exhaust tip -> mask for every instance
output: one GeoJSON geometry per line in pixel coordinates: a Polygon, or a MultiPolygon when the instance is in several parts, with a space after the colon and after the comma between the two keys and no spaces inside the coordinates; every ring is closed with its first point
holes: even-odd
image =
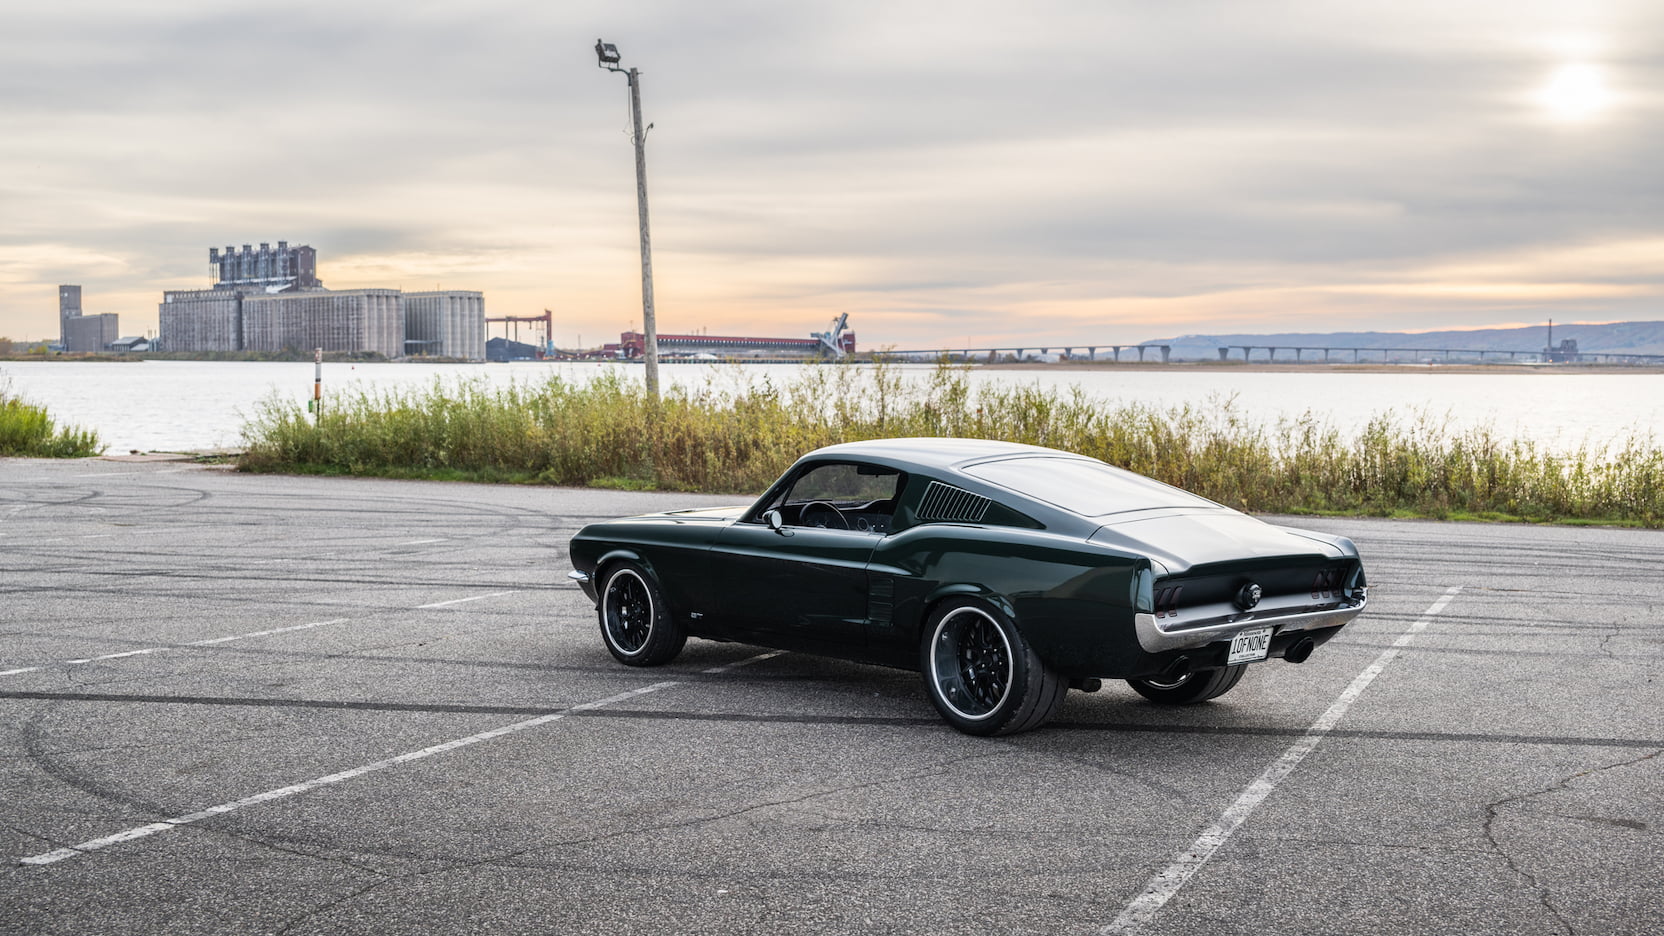
{"type": "Polygon", "coordinates": [[[1172,683],[1180,680],[1192,674],[1192,665],[1188,656],[1181,655],[1170,663],[1162,672],[1160,678],[1164,682],[1172,683]]]}
{"type": "Polygon", "coordinates": [[[1305,662],[1311,655],[1315,647],[1315,640],[1307,635],[1286,650],[1283,657],[1285,661],[1297,664],[1305,662]]]}
{"type": "Polygon", "coordinates": [[[1093,677],[1089,678],[1070,680],[1069,688],[1088,693],[1094,693],[1100,691],[1102,687],[1102,681],[1100,678],[1093,677]]]}

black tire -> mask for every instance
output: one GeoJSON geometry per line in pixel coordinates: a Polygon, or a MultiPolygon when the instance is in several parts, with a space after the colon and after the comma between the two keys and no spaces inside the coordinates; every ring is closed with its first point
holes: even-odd
{"type": "Polygon", "coordinates": [[[686,632],[674,618],[653,575],[635,562],[623,561],[607,567],[599,594],[598,613],[601,632],[607,649],[619,662],[633,666],[656,666],[671,662],[686,644],[686,632]]]}
{"type": "Polygon", "coordinates": [[[1201,703],[1221,696],[1235,686],[1241,679],[1247,664],[1237,664],[1220,669],[1190,673],[1175,680],[1149,679],[1128,679],[1128,684],[1137,692],[1152,702],[1165,705],[1185,705],[1201,703]]]}
{"type": "Polygon", "coordinates": [[[1037,728],[1055,715],[1068,690],[1067,682],[1043,664],[1009,617],[985,601],[958,597],[940,604],[928,618],[921,643],[920,662],[927,693],[943,719],[959,731],[980,736],[1012,734],[1037,728]]]}

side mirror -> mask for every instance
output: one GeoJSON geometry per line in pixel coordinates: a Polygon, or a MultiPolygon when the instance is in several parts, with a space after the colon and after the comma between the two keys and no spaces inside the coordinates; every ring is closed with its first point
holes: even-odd
{"type": "Polygon", "coordinates": [[[778,533],[784,533],[784,523],[783,516],[779,510],[775,509],[771,509],[764,514],[764,518],[765,522],[770,529],[778,533]]]}

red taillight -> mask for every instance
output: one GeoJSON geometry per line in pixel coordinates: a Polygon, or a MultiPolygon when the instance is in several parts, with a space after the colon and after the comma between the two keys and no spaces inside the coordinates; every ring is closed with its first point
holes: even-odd
{"type": "Polygon", "coordinates": [[[1311,595],[1313,599],[1333,597],[1340,597],[1341,587],[1341,569],[1335,569],[1318,571],[1312,584],[1311,595]]]}

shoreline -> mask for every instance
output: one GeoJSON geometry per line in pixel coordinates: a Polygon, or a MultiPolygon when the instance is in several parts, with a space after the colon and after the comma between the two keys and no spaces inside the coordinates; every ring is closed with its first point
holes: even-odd
{"type": "MultiPolygon", "coordinates": [[[[1516,375],[1664,375],[1664,365],[1632,365],[1609,363],[1534,363],[1416,362],[1396,363],[1374,362],[1188,361],[1162,362],[1072,360],[986,363],[973,360],[951,363],[989,371],[1037,372],[1100,372],[1123,371],[1190,373],[1202,372],[1221,373],[1452,374],[1516,375]]],[[[0,366],[11,363],[135,363],[151,360],[187,363],[313,363],[312,357],[188,357],[138,354],[121,355],[109,354],[33,356],[0,354],[0,366]]],[[[463,362],[439,359],[368,360],[341,353],[325,354],[324,363],[450,364],[463,363],[486,367],[498,362],[463,362]]],[[[663,364],[808,364],[797,360],[667,361],[663,364]]],[[[615,363],[620,362],[549,359],[547,364],[615,363]]],[[[870,365],[878,362],[863,359],[849,362],[858,365],[870,365]]],[[[927,362],[902,362],[891,359],[889,364],[923,364],[927,362]]]]}
{"type": "Polygon", "coordinates": [[[1446,374],[1571,375],[1609,374],[1664,374],[1664,366],[1607,364],[1549,364],[1406,363],[1402,364],[1375,363],[1211,362],[1119,362],[1061,361],[1053,363],[1032,362],[1016,363],[974,364],[978,369],[1004,371],[1096,371],[1119,370],[1192,372],[1197,371],[1256,373],[1446,374]]]}

